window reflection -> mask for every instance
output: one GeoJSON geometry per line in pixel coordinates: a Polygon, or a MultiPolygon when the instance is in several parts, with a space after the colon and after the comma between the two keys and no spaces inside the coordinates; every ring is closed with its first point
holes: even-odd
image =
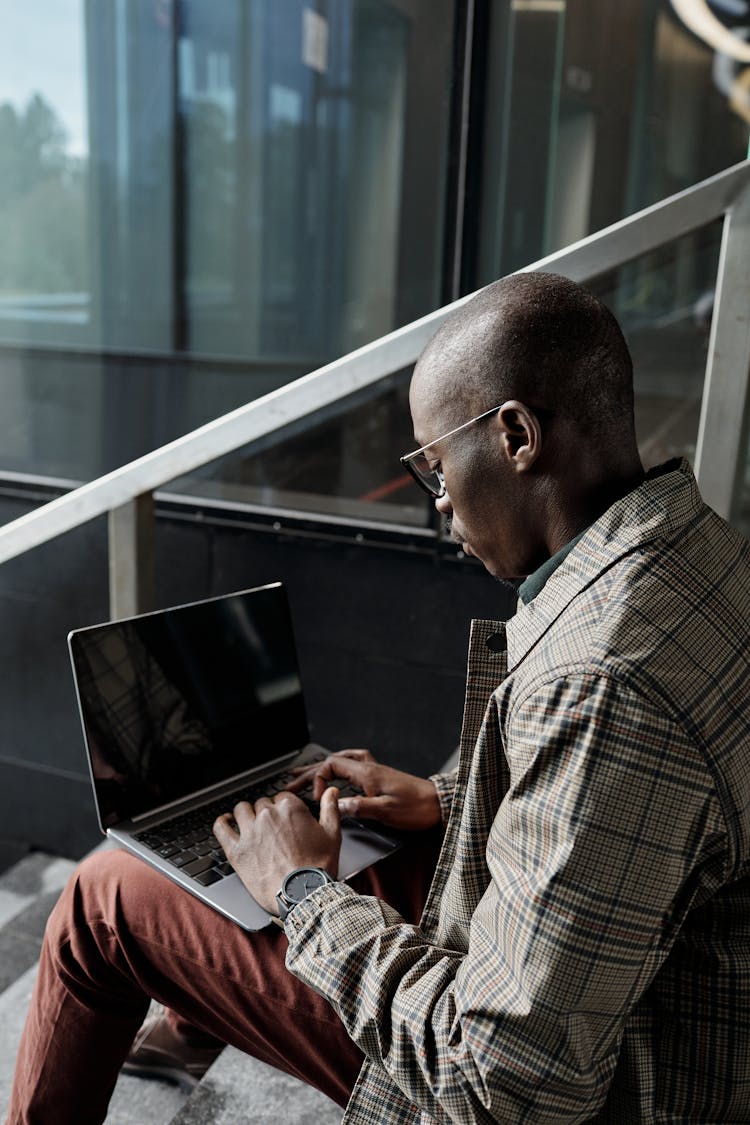
{"type": "Polygon", "coordinates": [[[186,315],[189,348],[198,352],[303,357],[313,367],[316,359],[341,354],[390,330],[395,325],[399,234],[402,216],[402,176],[409,21],[406,15],[380,0],[329,0],[324,17],[301,0],[281,4],[232,2],[217,8],[195,0],[183,4],[179,43],[180,109],[184,140],[183,185],[186,219],[186,315]]]}
{"type": "MultiPolygon", "coordinates": [[[[667,0],[544,0],[498,0],[475,7],[436,0],[36,0],[0,0],[0,465],[0,471],[81,481],[103,474],[477,287],[730,165],[747,153],[747,114],[739,101],[747,70],[726,63],[684,27],[667,0]],[[472,51],[462,41],[469,7],[476,8],[472,51]]],[[[410,523],[428,518],[398,476],[398,455],[412,443],[402,375],[371,396],[298,428],[292,445],[277,435],[261,450],[228,458],[181,484],[200,493],[410,523]]],[[[598,281],[632,338],[639,374],[639,432],[648,457],[692,450],[716,262],[716,238],[699,233],[598,281]]],[[[734,17],[720,17],[744,37],[750,0],[733,0],[734,17]]]]}
{"type": "Polygon", "coordinates": [[[12,325],[21,337],[35,338],[42,325],[55,324],[61,332],[66,325],[84,325],[88,322],[90,281],[86,229],[88,142],[83,57],[82,0],[63,0],[49,9],[48,17],[41,21],[35,7],[0,0],[0,27],[13,26],[13,35],[0,34],[0,339],[12,325]],[[28,45],[19,52],[19,41],[28,45]]]}

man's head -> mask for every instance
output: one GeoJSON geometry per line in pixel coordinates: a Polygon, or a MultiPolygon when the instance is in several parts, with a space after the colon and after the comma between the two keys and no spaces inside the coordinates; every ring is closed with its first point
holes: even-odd
{"type": "Polygon", "coordinates": [[[488,287],[449,318],[424,351],[416,367],[409,400],[418,444],[432,443],[426,452],[431,465],[440,465],[445,477],[446,495],[435,502],[439,510],[451,516],[454,536],[497,577],[518,578],[532,571],[642,477],[633,424],[632,363],[623,336],[612,314],[599,300],[564,277],[547,274],[516,274],[488,287]],[[503,403],[503,408],[441,442],[440,436],[503,403]]]}

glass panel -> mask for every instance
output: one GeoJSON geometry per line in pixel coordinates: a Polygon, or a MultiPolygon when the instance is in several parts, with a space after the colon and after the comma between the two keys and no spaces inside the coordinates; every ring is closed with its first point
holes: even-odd
{"type": "MultiPolygon", "coordinates": [[[[687,30],[667,0],[494,0],[490,7],[479,217],[476,233],[479,283],[486,283],[572,243],[745,158],[748,144],[747,70],[714,52],[687,30]]],[[[714,14],[745,39],[750,22],[750,1],[733,0],[713,6],[714,14]]]]}
{"type": "MultiPolygon", "coordinates": [[[[351,406],[343,401],[340,412],[314,424],[300,423],[291,435],[278,435],[261,451],[241,451],[210,466],[201,473],[170,485],[170,490],[301,511],[310,510],[369,520],[426,525],[432,520],[432,507],[401,468],[397,458],[414,446],[408,407],[409,370],[390,379],[351,406]]],[[[722,225],[719,221],[588,284],[618,316],[632,352],[635,372],[636,427],[641,455],[647,469],[677,455],[694,458],[722,225]]]]}
{"type": "Polygon", "coordinates": [[[186,313],[190,350],[240,355],[301,355],[313,359],[343,353],[390,330],[395,322],[411,21],[406,12],[378,0],[329,0],[322,15],[300,0],[289,0],[283,5],[263,3],[226,4],[217,11],[199,0],[185,0],[180,34],[179,77],[185,153],[184,182],[186,213],[186,313]]]}
{"type": "Polygon", "coordinates": [[[0,471],[82,480],[95,478],[437,306],[442,286],[443,198],[446,175],[454,24],[452,0],[112,0],[35,0],[31,6],[0,0],[0,396],[0,471]]]}
{"type": "Polygon", "coordinates": [[[49,324],[65,337],[71,327],[88,324],[90,312],[90,272],[86,237],[88,125],[85,92],[82,23],[82,0],[63,0],[48,7],[42,20],[36,6],[0,0],[0,165],[0,338],[35,338],[42,325],[49,324]]]}
{"type": "MultiPolygon", "coordinates": [[[[635,211],[703,179],[739,161],[748,154],[748,100],[735,98],[736,82],[745,67],[715,52],[685,27],[671,5],[650,0],[644,11],[644,42],[640,53],[635,128],[632,136],[628,190],[628,211],[635,211]]],[[[747,0],[720,0],[711,4],[717,19],[733,30],[739,41],[747,39],[750,5],[747,0]]]]}
{"type": "Polygon", "coordinates": [[[595,280],[588,286],[607,303],[619,319],[634,358],[636,431],[643,462],[647,469],[674,456],[694,457],[705,374],[710,326],[722,230],[721,220],[676,241],[619,269],[615,274],[595,280]]]}
{"type": "Polygon", "coordinates": [[[561,55],[566,27],[566,0],[552,0],[543,4],[513,0],[495,0],[491,7],[484,133],[485,156],[479,222],[478,255],[478,283],[484,284],[524,266],[542,256],[548,201],[554,198],[552,176],[554,169],[553,154],[558,130],[561,55]]]}
{"type": "Polygon", "coordinates": [[[240,451],[213,463],[200,472],[171,483],[167,491],[236,503],[244,503],[304,513],[312,511],[334,517],[424,527],[433,522],[432,504],[398,462],[401,455],[415,447],[408,402],[411,368],[386,379],[374,388],[341,402],[317,419],[304,420],[281,434],[272,435],[253,450],[240,451]]]}
{"type": "MultiPolygon", "coordinates": [[[[448,152],[455,6],[450,0],[138,0],[35,0],[34,5],[0,2],[0,470],[81,480],[98,476],[439,305],[442,293],[444,196],[459,151],[448,152]]],[[[731,93],[739,79],[683,28],[670,5],[654,0],[492,0],[487,41],[487,80],[481,143],[467,146],[483,188],[480,206],[466,205],[480,251],[477,281],[488,281],[744,156],[748,125],[731,93]]],[[[287,498],[282,501],[424,522],[425,510],[393,473],[399,455],[412,444],[402,381],[295,436],[308,468],[302,475],[278,442],[261,457],[230,457],[201,476],[199,486],[287,498]]],[[[610,293],[640,356],[639,421],[647,454],[690,445],[706,347],[691,310],[712,285],[713,255],[695,235],[670,251],[620,271],[610,293]],[[682,437],[677,434],[673,407],[688,394],[682,437]]]]}

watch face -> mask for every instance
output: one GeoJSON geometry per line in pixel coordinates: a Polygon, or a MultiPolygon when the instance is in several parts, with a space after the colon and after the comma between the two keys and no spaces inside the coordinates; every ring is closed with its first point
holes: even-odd
{"type": "Polygon", "coordinates": [[[290,874],[284,882],[284,894],[293,902],[300,902],[316,889],[328,881],[322,873],[314,869],[301,869],[290,874]]]}

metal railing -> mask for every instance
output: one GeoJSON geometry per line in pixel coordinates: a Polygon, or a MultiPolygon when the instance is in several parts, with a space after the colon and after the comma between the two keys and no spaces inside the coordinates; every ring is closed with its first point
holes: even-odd
{"type": "MultiPolygon", "coordinates": [[[[381,338],[23,516],[0,529],[0,562],[13,558],[107,512],[109,519],[110,609],[113,619],[151,608],[154,588],[154,491],[177,478],[306,417],[414,362],[429,339],[450,313],[471,298],[471,294],[381,338]]],[[[528,266],[528,270],[557,272],[584,283],[722,217],[724,224],[696,455],[696,474],[705,499],[725,517],[731,513],[744,463],[744,447],[750,377],[750,162],[744,162],[528,266]]]]}

